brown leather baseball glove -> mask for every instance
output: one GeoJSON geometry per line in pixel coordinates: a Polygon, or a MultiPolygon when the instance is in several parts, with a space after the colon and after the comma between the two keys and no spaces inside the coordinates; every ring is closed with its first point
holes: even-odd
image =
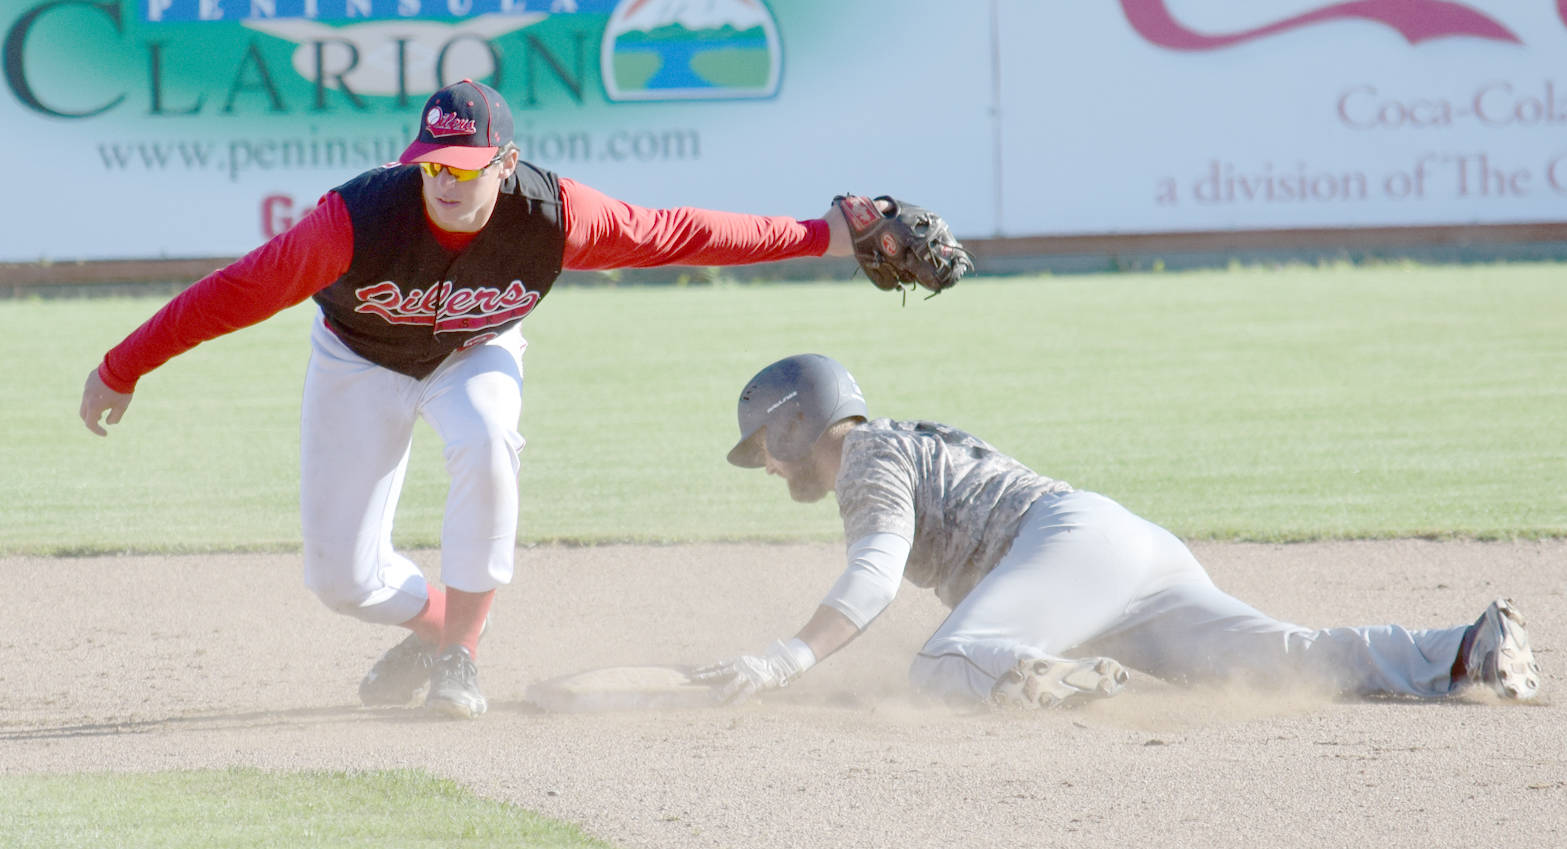
{"type": "Polygon", "coordinates": [[[871,198],[854,195],[838,195],[833,201],[848,223],[856,259],[872,283],[882,290],[911,291],[916,284],[936,294],[951,287],[974,268],[972,255],[952,235],[947,223],[938,215],[925,208],[886,196],[871,198]]]}

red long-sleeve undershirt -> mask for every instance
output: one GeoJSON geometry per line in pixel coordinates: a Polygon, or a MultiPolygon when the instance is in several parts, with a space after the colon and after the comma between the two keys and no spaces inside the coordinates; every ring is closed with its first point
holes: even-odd
{"type": "MultiPolygon", "coordinates": [[[[132,393],[140,377],[200,343],[259,322],[306,299],[340,278],[350,267],[354,242],[351,221],[341,197],[330,192],[321,203],[290,228],[226,267],[208,275],[183,291],[106,354],[98,372],[106,385],[117,392],[132,393]]],[[[625,203],[567,178],[560,179],[565,235],[563,268],[577,270],[674,265],[734,265],[822,255],[828,247],[829,235],[826,221],[720,212],[693,208],[651,209],[625,203]]],[[[439,241],[450,250],[461,250],[477,235],[446,232],[431,225],[439,241]]]]}

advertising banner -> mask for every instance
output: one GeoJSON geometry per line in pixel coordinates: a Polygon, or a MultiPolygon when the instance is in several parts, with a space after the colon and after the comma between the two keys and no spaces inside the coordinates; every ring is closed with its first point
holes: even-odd
{"type": "Polygon", "coordinates": [[[1001,65],[1001,200],[995,228],[1010,235],[1205,231],[1331,227],[1489,224],[1567,220],[1567,76],[1558,57],[1567,55],[1567,0],[1362,0],[1353,3],[1316,0],[1122,0],[1081,4],[1003,3],[1001,65]]]}
{"type": "Polygon", "coordinates": [[[813,217],[839,192],[893,193],[941,211],[961,238],[1556,221],[1567,194],[1567,81],[1554,58],[1567,52],[1567,0],[1256,0],[1109,0],[1092,3],[990,0],[0,0],[4,85],[0,90],[0,152],[11,165],[12,202],[1,213],[0,262],[236,256],[283,230],[335,185],[395,157],[413,136],[426,95],[464,76],[489,82],[511,102],[523,157],[628,202],[813,217]]]}
{"type": "Polygon", "coordinates": [[[815,217],[825,211],[834,194],[898,192],[949,205],[986,185],[989,161],[963,152],[989,150],[984,104],[955,96],[958,91],[984,91],[990,68],[979,56],[988,32],[983,6],[941,23],[950,3],[914,2],[907,13],[889,15],[899,4],[728,0],[4,0],[5,93],[0,118],[9,129],[0,139],[23,204],[7,207],[1,260],[239,255],[291,223],[326,191],[363,170],[394,159],[415,134],[424,98],[442,84],[466,77],[485,80],[508,97],[523,157],[631,203],[815,217]],[[902,44],[921,55],[912,73],[887,75],[866,34],[875,31],[878,44],[902,44]],[[938,172],[932,150],[952,151],[938,172]],[[916,77],[927,72],[940,81],[928,89],[916,77]]]}

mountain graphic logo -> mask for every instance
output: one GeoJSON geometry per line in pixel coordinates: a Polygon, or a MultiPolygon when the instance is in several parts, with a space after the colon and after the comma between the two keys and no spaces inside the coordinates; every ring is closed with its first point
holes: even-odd
{"type": "Polygon", "coordinates": [[[613,101],[660,100],[700,100],[766,98],[776,95],[781,77],[782,47],[774,17],[762,0],[620,0],[607,23],[601,47],[601,72],[608,98],[613,101]]]}

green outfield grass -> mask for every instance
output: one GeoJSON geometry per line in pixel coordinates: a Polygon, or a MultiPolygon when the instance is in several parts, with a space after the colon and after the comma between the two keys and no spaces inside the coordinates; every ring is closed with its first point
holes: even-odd
{"type": "Polygon", "coordinates": [[[311,847],[429,849],[579,849],[608,846],[567,825],[509,805],[480,798],[455,783],[408,770],[355,773],[270,773],[249,769],[221,771],[185,771],[138,775],[116,774],[0,776],[0,831],[8,846],[32,849],[75,849],[79,847],[150,848],[307,849],[311,847]]]}
{"type": "MultiPolygon", "coordinates": [[[[1187,538],[1286,540],[1415,536],[1534,537],[1567,535],[1567,287],[1558,264],[1340,267],[969,280],[935,300],[900,300],[859,280],[828,283],[560,289],[528,319],[522,535],[525,541],[832,539],[839,533],[834,503],[795,505],[780,480],[728,467],[722,457],[735,437],[734,402],[746,378],[776,357],[810,350],[846,362],[866,390],[873,415],[934,418],[972,431],[1049,475],[1107,494],[1187,538]]],[[[162,298],[0,301],[0,348],[5,356],[0,452],[0,551],[15,553],[297,548],[297,426],[310,306],[302,306],[180,356],[144,379],[126,419],[106,440],[88,434],[76,417],[83,377],[105,351],[156,309],[162,298]]],[[[437,543],[445,483],[435,434],[420,426],[398,524],[397,543],[417,548],[437,543]]]]}

